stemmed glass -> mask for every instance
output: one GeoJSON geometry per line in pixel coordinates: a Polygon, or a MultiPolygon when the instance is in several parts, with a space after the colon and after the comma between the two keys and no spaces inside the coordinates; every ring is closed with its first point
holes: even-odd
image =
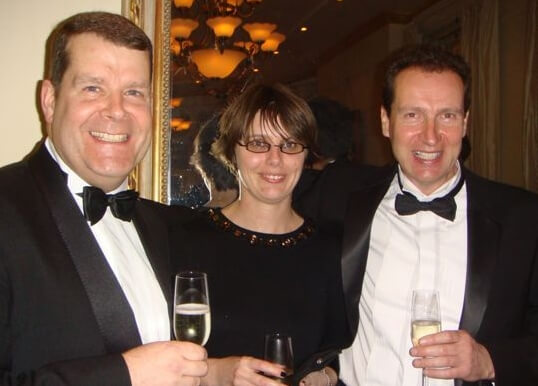
{"type": "Polygon", "coordinates": [[[286,374],[286,378],[282,379],[283,378],[269,377],[279,381],[282,383],[286,383],[293,373],[294,362],[291,337],[289,335],[278,333],[274,333],[265,335],[265,344],[264,359],[271,362],[279,364],[284,366],[284,370],[286,374]]]}
{"type": "Polygon", "coordinates": [[[207,277],[206,273],[190,271],[177,273],[175,280],[174,307],[174,314],[173,319],[174,333],[177,340],[192,342],[201,345],[205,345],[209,337],[211,328],[211,324],[207,277]]]}
{"type": "MultiPolygon", "coordinates": [[[[412,304],[411,309],[412,313],[411,318],[411,338],[414,346],[418,345],[418,341],[424,336],[440,332],[441,330],[441,319],[439,293],[435,290],[414,290],[412,296],[412,304]]],[[[422,386],[428,386],[428,378],[422,374],[422,386]]]]}

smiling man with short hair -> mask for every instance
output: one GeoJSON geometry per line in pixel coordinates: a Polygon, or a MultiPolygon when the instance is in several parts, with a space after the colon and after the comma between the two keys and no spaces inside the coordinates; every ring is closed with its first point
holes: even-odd
{"type": "Polygon", "coordinates": [[[424,45],[402,50],[393,58],[386,73],[381,111],[382,133],[390,140],[397,166],[372,174],[356,192],[350,193],[346,216],[342,268],[350,325],[355,334],[354,343],[341,354],[341,377],[348,386],[357,385],[416,386],[424,372],[430,385],[486,385],[509,386],[537,384],[538,324],[538,198],[532,193],[483,179],[463,167],[458,160],[463,139],[466,134],[470,103],[470,71],[462,58],[436,47],[424,45]],[[413,289],[439,290],[443,331],[422,338],[414,348],[411,342],[411,297],[413,289]]]}
{"type": "Polygon", "coordinates": [[[50,76],[42,82],[41,105],[48,136],[26,160],[0,168],[0,383],[12,385],[195,385],[207,371],[205,349],[190,342],[170,342],[170,270],[168,263],[166,206],[138,198],[136,193],[127,189],[127,176],[148,150],[151,136],[151,43],[143,31],[122,16],[101,12],[76,14],[59,24],[50,37],[50,76]]]}

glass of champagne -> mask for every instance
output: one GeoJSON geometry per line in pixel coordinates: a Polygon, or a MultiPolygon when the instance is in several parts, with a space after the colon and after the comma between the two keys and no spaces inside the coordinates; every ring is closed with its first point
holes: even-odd
{"type": "MultiPolygon", "coordinates": [[[[411,333],[411,338],[414,346],[418,345],[418,341],[424,336],[440,332],[441,330],[441,318],[440,307],[439,292],[435,290],[413,290],[412,298],[411,333]]],[[[427,378],[423,374],[422,379],[422,386],[427,386],[428,382],[427,378]]]]}
{"type": "Polygon", "coordinates": [[[265,335],[265,344],[264,359],[271,362],[285,366],[283,371],[286,373],[286,378],[282,379],[277,377],[269,376],[271,378],[286,384],[288,378],[289,380],[293,374],[294,362],[292,346],[292,340],[290,336],[282,333],[274,333],[265,335]]]}
{"type": "Polygon", "coordinates": [[[206,273],[201,272],[188,271],[177,273],[175,280],[174,307],[173,326],[176,339],[182,341],[189,341],[201,345],[205,345],[209,337],[211,326],[209,299],[206,273]]]}

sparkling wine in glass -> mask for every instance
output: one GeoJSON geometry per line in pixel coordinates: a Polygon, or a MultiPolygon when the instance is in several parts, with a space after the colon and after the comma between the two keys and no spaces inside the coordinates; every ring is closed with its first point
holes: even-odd
{"type": "Polygon", "coordinates": [[[266,375],[271,378],[286,384],[288,379],[290,379],[293,374],[294,362],[292,344],[292,340],[290,336],[282,333],[274,333],[265,335],[265,344],[264,359],[271,362],[285,366],[283,371],[286,373],[286,378],[279,378],[266,375]]]}
{"type": "MultiPolygon", "coordinates": [[[[435,290],[421,290],[414,290],[412,296],[411,335],[411,339],[414,346],[418,345],[418,341],[424,336],[440,332],[441,330],[441,319],[439,293],[435,290]]],[[[425,386],[429,383],[427,379],[423,374],[422,379],[422,385],[425,386]]]]}
{"type": "Polygon", "coordinates": [[[201,345],[205,345],[209,337],[211,328],[210,308],[206,273],[191,271],[177,273],[175,280],[174,309],[173,323],[175,338],[180,341],[189,341],[201,345]]]}

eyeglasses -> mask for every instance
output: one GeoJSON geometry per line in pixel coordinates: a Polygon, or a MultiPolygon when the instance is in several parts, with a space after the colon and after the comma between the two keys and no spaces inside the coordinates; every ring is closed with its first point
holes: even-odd
{"type": "Polygon", "coordinates": [[[271,147],[274,146],[279,147],[280,151],[286,154],[297,154],[302,152],[309,147],[299,143],[294,142],[290,141],[287,141],[279,145],[275,145],[259,140],[252,140],[245,144],[238,142],[237,144],[245,148],[249,151],[255,153],[264,153],[269,152],[271,147]]]}

